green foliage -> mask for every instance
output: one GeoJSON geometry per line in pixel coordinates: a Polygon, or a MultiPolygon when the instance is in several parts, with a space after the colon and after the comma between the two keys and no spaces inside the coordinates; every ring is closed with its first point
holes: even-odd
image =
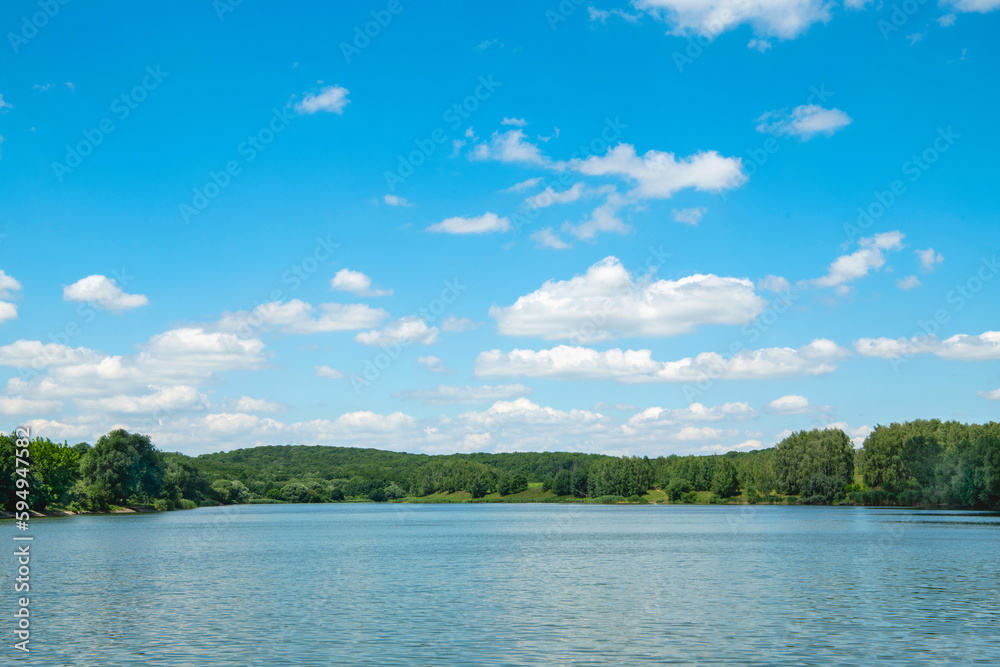
{"type": "Polygon", "coordinates": [[[624,457],[618,458],[607,458],[595,465],[588,479],[589,495],[598,497],[608,495],[624,496],[625,497],[645,494],[652,486],[653,472],[648,460],[636,457],[624,457]]]}
{"type": "Polygon", "coordinates": [[[502,474],[498,480],[497,489],[498,493],[503,496],[519,493],[528,489],[529,482],[525,475],[518,473],[512,474],[502,474]]]}
{"type": "Polygon", "coordinates": [[[722,458],[716,467],[713,477],[711,487],[711,491],[721,497],[726,498],[734,496],[738,494],[740,487],[736,466],[728,459],[722,458]]]}
{"type": "Polygon", "coordinates": [[[815,430],[809,431],[800,431],[789,436],[779,443],[775,451],[773,465],[778,490],[783,493],[797,495],[802,493],[803,487],[810,483],[812,489],[826,477],[832,478],[834,487],[841,490],[853,481],[854,461],[854,448],[849,437],[840,429],[815,430]]]}
{"type": "Polygon", "coordinates": [[[158,495],[163,483],[164,470],[161,455],[153,446],[148,436],[133,434],[119,428],[101,437],[90,451],[83,456],[81,470],[95,509],[105,509],[111,504],[124,505],[130,502],[148,502],[158,495]]]}

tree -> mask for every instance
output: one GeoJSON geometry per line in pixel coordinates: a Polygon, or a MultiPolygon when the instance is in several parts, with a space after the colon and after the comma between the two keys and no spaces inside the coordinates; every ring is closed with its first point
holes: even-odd
{"type": "Polygon", "coordinates": [[[498,491],[501,496],[509,495],[525,491],[528,487],[528,481],[525,475],[518,473],[511,474],[505,474],[501,476],[498,482],[498,491]]]}
{"type": "Polygon", "coordinates": [[[561,496],[570,495],[573,490],[573,477],[571,471],[563,469],[559,472],[553,480],[552,489],[556,495],[561,496]]]}
{"type": "Polygon", "coordinates": [[[737,470],[734,464],[728,458],[723,458],[717,463],[711,486],[711,491],[724,498],[735,496],[739,491],[740,486],[737,476],[737,470]]]}
{"type": "Polygon", "coordinates": [[[140,500],[146,503],[159,494],[163,480],[163,465],[160,453],[152,444],[148,436],[130,433],[119,428],[101,437],[90,451],[83,457],[81,468],[91,501],[96,503],[98,508],[104,509],[110,504],[125,504],[131,501],[140,500]]]}
{"type": "Polygon", "coordinates": [[[693,487],[690,481],[684,478],[678,477],[673,477],[665,490],[667,496],[670,501],[675,502],[679,501],[685,493],[693,491],[693,487]]]}

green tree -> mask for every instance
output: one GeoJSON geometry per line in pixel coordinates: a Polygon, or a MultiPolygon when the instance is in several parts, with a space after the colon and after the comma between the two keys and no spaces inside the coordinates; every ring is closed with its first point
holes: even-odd
{"type": "Polygon", "coordinates": [[[736,466],[727,458],[722,458],[716,465],[711,487],[712,492],[724,498],[735,496],[739,491],[739,483],[736,466]]]}
{"type": "Polygon", "coordinates": [[[94,446],[82,459],[81,470],[91,500],[100,509],[105,509],[108,504],[124,504],[136,500],[147,503],[158,495],[162,485],[164,472],[161,454],[152,444],[148,436],[130,433],[119,428],[101,437],[94,446]]]}

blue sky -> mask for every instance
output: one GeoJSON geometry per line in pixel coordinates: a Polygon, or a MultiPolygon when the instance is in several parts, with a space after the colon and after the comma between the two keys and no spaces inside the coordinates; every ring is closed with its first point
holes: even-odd
{"type": "Polygon", "coordinates": [[[193,454],[261,444],[335,444],[430,452],[564,450],[645,454],[706,453],[771,446],[790,430],[836,425],[860,442],[875,424],[918,418],[989,421],[1000,406],[1000,328],[997,321],[999,218],[995,197],[998,1],[992,0],[899,3],[731,0],[483,6],[466,3],[297,3],[293,8],[222,2],[62,4],[11,2],[3,12],[0,85],[0,249],[0,413],[8,427],[25,422],[52,439],[87,442],[116,426],[150,433],[159,447],[193,454]]]}

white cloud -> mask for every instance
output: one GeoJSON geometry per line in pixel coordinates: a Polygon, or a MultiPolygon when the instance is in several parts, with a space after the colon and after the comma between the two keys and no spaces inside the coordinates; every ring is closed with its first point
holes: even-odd
{"type": "Polygon", "coordinates": [[[321,111],[334,113],[342,115],[345,107],[350,101],[348,98],[349,90],[340,86],[327,86],[317,94],[310,93],[294,106],[295,110],[301,114],[313,114],[321,111]]]}
{"type": "Polygon", "coordinates": [[[779,415],[796,415],[814,413],[824,413],[832,411],[832,407],[827,405],[815,406],[811,405],[806,397],[799,395],[786,395],[771,401],[765,408],[768,413],[779,415]]]}
{"type": "MultiPolygon", "coordinates": [[[[0,112],[1,112],[7,109],[13,108],[13,105],[5,101],[2,94],[0,94],[0,112]]],[[[36,88],[38,87],[36,84],[36,88]]]]}
{"type": "Polygon", "coordinates": [[[514,193],[533,188],[545,180],[541,177],[533,177],[520,182],[503,190],[504,193],[514,193]]]}
{"type": "Polygon", "coordinates": [[[124,394],[93,399],[78,398],[74,401],[80,409],[90,413],[119,414],[170,414],[180,411],[206,410],[210,404],[208,397],[198,391],[196,387],[184,385],[164,387],[149,386],[151,393],[137,396],[133,394],[124,394]]]}
{"type": "Polygon", "coordinates": [[[606,23],[608,19],[613,16],[617,16],[623,20],[630,23],[635,23],[639,21],[641,14],[631,14],[620,9],[614,9],[606,11],[597,9],[591,6],[588,6],[589,17],[591,21],[599,21],[602,23],[606,23]]]}
{"type": "Polygon", "coordinates": [[[910,290],[920,286],[922,284],[916,275],[911,275],[897,281],[897,287],[903,290],[910,290]]]}
{"type": "Polygon", "coordinates": [[[455,234],[480,234],[496,232],[509,232],[512,228],[510,221],[507,217],[500,217],[490,211],[483,215],[469,218],[461,217],[452,217],[431,225],[426,230],[431,232],[455,234]]]}
{"type": "Polygon", "coordinates": [[[978,395],[983,398],[990,400],[1000,400],[1000,388],[988,391],[982,391],[978,392],[978,395]]]}
{"type": "Polygon", "coordinates": [[[391,345],[420,343],[426,345],[435,343],[439,332],[436,327],[428,327],[426,321],[418,316],[413,315],[402,318],[385,326],[382,330],[373,330],[359,333],[353,338],[357,342],[368,345],[386,347],[391,345]]]}
{"type": "Polygon", "coordinates": [[[65,301],[88,302],[96,304],[113,312],[119,312],[147,305],[149,301],[146,296],[139,294],[128,294],[124,292],[115,279],[96,274],[85,277],[63,289],[63,297],[65,301]]]}
{"type": "Polygon", "coordinates": [[[927,272],[933,271],[936,267],[936,266],[944,261],[943,256],[932,248],[928,248],[924,250],[916,250],[915,253],[919,260],[922,269],[927,272]]]}
{"type": "Polygon", "coordinates": [[[55,412],[62,409],[62,402],[54,400],[45,400],[29,399],[19,396],[0,396],[0,414],[7,415],[30,416],[35,416],[41,413],[55,412]]]}
{"type": "Polygon", "coordinates": [[[806,141],[820,134],[831,136],[837,131],[850,124],[852,120],[847,114],[838,109],[826,109],[817,105],[802,105],[794,108],[790,113],[783,110],[767,112],[758,118],[757,132],[768,133],[779,136],[788,135],[798,137],[801,141],[806,141]]]}
{"type": "Polygon", "coordinates": [[[0,298],[10,298],[13,292],[21,291],[22,287],[19,281],[5,273],[1,268],[0,270],[0,298]]]}
{"type": "Polygon", "coordinates": [[[611,192],[605,202],[593,210],[589,217],[576,225],[566,222],[561,230],[582,240],[591,240],[600,233],[612,232],[624,235],[630,232],[632,228],[623,222],[618,215],[618,211],[625,202],[616,192],[611,192]]]}
{"type": "Polygon", "coordinates": [[[747,48],[756,50],[763,53],[772,48],[772,43],[765,39],[757,39],[755,38],[750,40],[747,44],[747,48]]]}
{"type": "Polygon", "coordinates": [[[943,4],[953,7],[956,11],[963,12],[970,12],[987,13],[1000,7],[1000,0],[946,0],[943,4]]]}
{"type": "Polygon", "coordinates": [[[758,281],[757,285],[758,289],[781,293],[782,292],[787,292],[791,287],[789,281],[783,277],[779,276],[769,275],[758,281]]]}
{"type": "Polygon", "coordinates": [[[106,357],[104,354],[84,347],[75,348],[55,343],[45,343],[38,341],[21,339],[9,344],[0,346],[0,365],[13,367],[38,369],[47,366],[93,363],[106,357]]]}
{"type": "Polygon", "coordinates": [[[371,289],[371,278],[364,273],[344,268],[337,272],[331,282],[331,289],[352,293],[357,296],[366,297],[388,296],[393,294],[393,290],[377,289],[371,289]]]}
{"type": "Polygon", "coordinates": [[[528,198],[524,202],[524,206],[532,208],[545,208],[557,204],[562,204],[575,202],[584,195],[584,183],[578,182],[568,189],[557,192],[550,186],[545,188],[543,191],[528,198]]]}
{"type": "Polygon", "coordinates": [[[823,287],[831,287],[840,285],[868,275],[871,270],[879,270],[885,263],[885,252],[902,249],[904,235],[898,231],[892,231],[878,234],[872,237],[866,237],[859,240],[860,249],[850,254],[839,257],[830,265],[827,275],[812,282],[817,285],[823,287]]]}
{"type": "Polygon", "coordinates": [[[532,388],[519,384],[510,384],[506,385],[458,386],[439,385],[433,389],[397,392],[393,395],[400,398],[417,400],[429,405],[475,404],[492,402],[499,400],[526,396],[532,392],[532,388]]]}
{"type": "Polygon", "coordinates": [[[287,302],[273,302],[260,305],[249,311],[224,312],[217,325],[223,331],[245,332],[252,331],[257,328],[272,329],[291,334],[311,334],[328,332],[356,330],[379,326],[384,319],[388,317],[388,312],[362,304],[353,304],[323,303],[318,305],[319,313],[315,318],[317,308],[298,299],[292,299],[287,302]]]}
{"type": "Polygon", "coordinates": [[[637,336],[666,336],[693,332],[702,324],[742,324],[752,321],[764,308],[765,302],[754,290],[753,283],[746,279],[697,274],[676,280],[653,280],[649,276],[635,280],[616,257],[608,257],[589,268],[585,274],[565,281],[548,281],[533,293],[521,297],[510,307],[492,306],[489,313],[497,322],[499,334],[520,336],[539,336],[549,340],[572,339],[582,342],[637,336]]]}
{"type": "Polygon", "coordinates": [[[701,422],[716,422],[728,419],[739,420],[752,419],[758,416],[756,412],[747,402],[728,403],[709,407],[696,402],[685,408],[675,409],[669,409],[658,407],[648,408],[630,417],[623,428],[627,434],[630,429],[635,430],[646,428],[677,425],[682,423],[701,422]]]}
{"type": "Polygon", "coordinates": [[[551,228],[544,228],[531,234],[530,238],[535,241],[539,247],[545,247],[553,249],[569,249],[571,245],[562,240],[551,228]]]}
{"type": "Polygon", "coordinates": [[[242,413],[248,413],[263,412],[267,413],[284,412],[289,408],[285,405],[264,399],[243,396],[238,399],[229,403],[227,407],[231,412],[242,413]]]}
{"type": "Polygon", "coordinates": [[[196,327],[185,327],[155,335],[134,355],[114,356],[98,353],[82,348],[73,348],[34,341],[20,341],[0,349],[0,353],[8,364],[31,368],[48,367],[46,374],[25,374],[8,380],[4,393],[46,400],[72,399],[82,406],[94,409],[109,409],[135,397],[147,396],[151,387],[164,393],[156,400],[167,406],[189,389],[175,389],[180,386],[192,388],[222,372],[237,370],[257,370],[267,365],[263,342],[255,338],[244,338],[231,333],[215,332],[196,327]],[[82,404],[80,401],[108,399],[106,403],[82,404]]]}
{"type": "Polygon", "coordinates": [[[868,436],[873,430],[870,426],[865,425],[855,428],[844,422],[836,422],[825,425],[824,429],[829,430],[838,429],[844,431],[852,441],[854,447],[860,447],[868,436]]]}
{"type": "Polygon", "coordinates": [[[469,160],[491,160],[503,162],[523,163],[541,165],[546,165],[550,162],[541,152],[537,146],[526,140],[524,132],[518,128],[501,133],[493,132],[489,141],[477,143],[472,148],[469,154],[469,160]]]}
{"type": "Polygon", "coordinates": [[[467,330],[476,328],[478,325],[468,318],[459,318],[453,315],[450,315],[442,321],[441,328],[443,331],[460,333],[467,330]]]}
{"type": "MultiPolygon", "coordinates": [[[[679,35],[696,34],[711,38],[744,24],[750,25],[759,36],[792,39],[802,34],[814,23],[828,21],[831,17],[830,11],[832,4],[823,0],[634,0],[634,6],[650,13],[671,25],[674,33],[679,35]]],[[[857,0],[848,0],[853,8],[861,5],[857,0]]]]}
{"type": "Polygon", "coordinates": [[[949,27],[955,24],[956,19],[956,15],[949,13],[935,19],[941,27],[949,27]]]}
{"type": "Polygon", "coordinates": [[[340,379],[345,377],[345,375],[342,371],[333,368],[327,365],[319,365],[315,367],[315,374],[317,377],[331,379],[340,379]]]}
{"type": "Polygon", "coordinates": [[[432,355],[417,357],[415,364],[425,366],[429,372],[440,373],[448,372],[450,370],[440,358],[432,355]]]}
{"type": "MultiPolygon", "coordinates": [[[[17,307],[15,304],[2,300],[11,297],[13,292],[21,290],[21,284],[17,280],[10,276],[0,269],[0,324],[7,320],[12,320],[17,318],[17,307]]],[[[0,137],[0,142],[2,142],[2,137],[0,137]]]]}
{"type": "Polygon", "coordinates": [[[863,338],[855,341],[854,345],[857,352],[864,356],[892,359],[920,354],[932,354],[941,358],[960,361],[977,361],[1000,360],[1000,331],[988,331],[978,335],[958,334],[942,341],[933,336],[921,336],[895,339],[885,338],[863,338]]]}
{"type": "Polygon", "coordinates": [[[691,207],[693,208],[679,209],[673,209],[672,213],[675,221],[685,224],[695,226],[699,223],[707,209],[704,207],[691,207]]]}
{"type": "Polygon", "coordinates": [[[836,362],[849,353],[831,341],[818,338],[802,348],[768,348],[742,351],[728,358],[712,351],[670,362],[654,361],[649,349],[631,350],[612,349],[602,352],[585,347],[562,346],[540,351],[515,349],[509,353],[496,350],[480,352],[475,361],[475,375],[482,377],[542,377],[558,379],[612,379],[624,383],[660,382],[693,383],[711,379],[726,380],[766,379],[821,375],[836,371],[836,362]]]}
{"type": "Polygon", "coordinates": [[[402,197],[391,194],[385,194],[384,199],[385,203],[391,206],[400,207],[413,207],[414,205],[404,198],[402,197]]]}
{"type": "Polygon", "coordinates": [[[605,156],[592,156],[582,161],[574,161],[570,164],[579,172],[593,176],[614,175],[626,178],[637,184],[630,196],[641,198],[669,198],[677,191],[687,188],[716,192],[741,185],[746,179],[740,158],[729,158],[721,156],[715,151],[704,151],[678,160],[673,153],[651,150],[639,157],[633,146],[628,144],[620,144],[609,150],[605,156]]]}
{"type": "Polygon", "coordinates": [[[906,39],[909,40],[909,45],[911,46],[923,40],[924,34],[922,33],[912,33],[906,36],[906,39]]]}
{"type": "Polygon", "coordinates": [[[501,121],[501,125],[513,126],[518,127],[524,127],[529,124],[525,119],[510,117],[504,117],[501,121]]]}

